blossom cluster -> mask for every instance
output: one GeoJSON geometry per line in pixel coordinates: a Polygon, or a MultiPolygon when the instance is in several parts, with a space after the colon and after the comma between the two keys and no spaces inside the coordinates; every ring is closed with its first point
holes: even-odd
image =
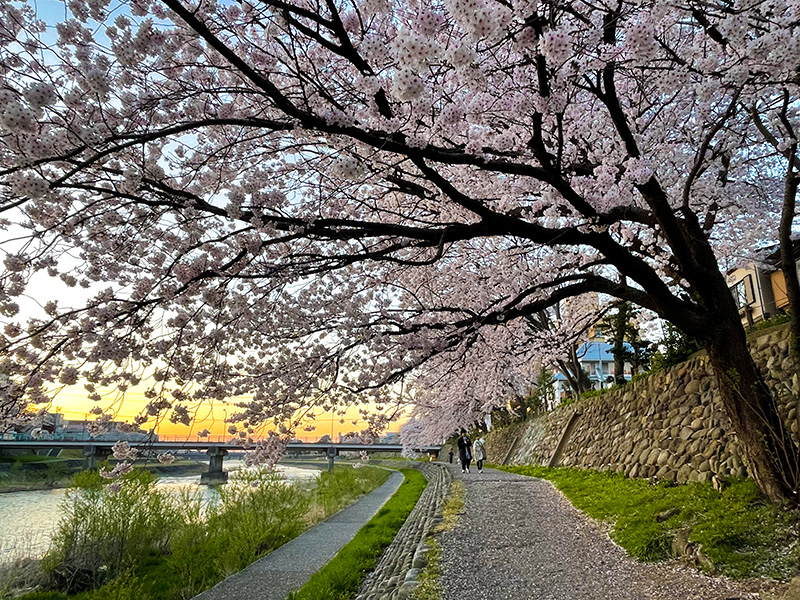
{"type": "Polygon", "coordinates": [[[253,445],[249,447],[245,459],[245,464],[249,466],[255,465],[259,465],[269,470],[273,469],[283,455],[290,438],[279,434],[271,430],[265,440],[260,440],[253,445]]]}
{"type": "Polygon", "coordinates": [[[129,462],[118,462],[110,471],[104,467],[101,467],[99,471],[100,476],[105,479],[114,480],[126,475],[132,471],[133,465],[129,462]]]}
{"type": "Polygon", "coordinates": [[[547,61],[556,66],[559,66],[568,60],[572,54],[572,43],[568,32],[551,30],[544,33],[540,42],[540,51],[547,61]]]}
{"type": "Polygon", "coordinates": [[[116,442],[112,448],[112,453],[115,459],[122,461],[136,460],[139,454],[138,449],[131,447],[127,441],[121,440],[116,442]]]}

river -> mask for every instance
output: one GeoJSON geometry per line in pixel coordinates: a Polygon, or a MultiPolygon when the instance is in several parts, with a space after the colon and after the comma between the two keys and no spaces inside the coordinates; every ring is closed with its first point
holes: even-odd
{"type": "MultiPolygon", "coordinates": [[[[65,489],[13,492],[0,494],[0,563],[24,557],[41,557],[47,550],[61,515],[61,505],[66,493],[65,489]]],[[[160,477],[157,485],[177,492],[185,488],[202,490],[204,500],[210,500],[216,492],[208,486],[199,486],[200,474],[176,477],[160,477]]],[[[314,479],[320,471],[312,468],[301,468],[278,464],[277,469],[287,481],[302,481],[314,479]]],[[[232,471],[243,466],[241,461],[232,460],[225,463],[226,471],[232,471]]]]}

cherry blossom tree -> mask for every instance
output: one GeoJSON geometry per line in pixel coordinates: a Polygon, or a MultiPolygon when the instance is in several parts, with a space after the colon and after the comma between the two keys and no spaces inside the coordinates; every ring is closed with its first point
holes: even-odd
{"type": "Polygon", "coordinates": [[[293,428],[302,412],[383,396],[385,386],[419,373],[429,397],[451,412],[459,379],[477,390],[458,412],[479,412],[491,404],[493,363],[501,357],[513,371],[536,353],[527,347],[510,359],[527,317],[582,294],[604,294],[655,312],[706,347],[724,403],[755,479],[772,500],[795,499],[798,469],[797,449],[781,425],[773,397],[749,354],[739,316],[719,267],[775,235],[787,182],[794,182],[799,4],[794,0],[730,2],[466,0],[244,0],[225,3],[203,0],[69,0],[57,24],[30,4],[1,0],[0,34],[2,207],[7,232],[0,309],[7,320],[2,347],[3,403],[45,400],[53,386],[85,382],[91,395],[113,387],[124,391],[152,373],[150,412],[171,409],[184,422],[192,404],[248,395],[238,420],[244,430],[269,420],[293,428]],[[42,300],[42,314],[26,322],[18,312],[28,293],[48,278],[91,293],[85,306],[42,300]]]}
{"type": "Polygon", "coordinates": [[[780,267],[783,272],[791,322],[791,351],[796,356],[800,355],[800,280],[796,269],[795,248],[793,233],[795,222],[799,176],[797,161],[797,141],[795,104],[796,98],[791,95],[788,87],[780,86],[770,94],[766,94],[755,101],[751,108],[753,123],[761,135],[764,142],[773,148],[777,162],[776,168],[782,175],[783,181],[781,218],[777,236],[779,249],[780,267]]]}

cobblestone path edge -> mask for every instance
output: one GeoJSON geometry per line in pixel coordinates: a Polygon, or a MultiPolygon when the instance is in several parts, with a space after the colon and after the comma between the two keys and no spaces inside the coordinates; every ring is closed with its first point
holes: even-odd
{"type": "Polygon", "coordinates": [[[427,563],[428,547],[426,541],[431,531],[442,519],[442,509],[452,478],[449,469],[442,465],[434,463],[425,463],[418,467],[429,482],[409,516],[401,527],[394,539],[381,556],[374,571],[367,576],[354,600],[406,600],[418,585],[419,572],[427,563]]]}

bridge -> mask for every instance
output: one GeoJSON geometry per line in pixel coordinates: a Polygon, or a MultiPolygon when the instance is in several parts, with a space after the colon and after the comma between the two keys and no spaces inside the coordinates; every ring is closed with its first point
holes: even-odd
{"type": "MultiPolygon", "coordinates": [[[[209,456],[209,470],[201,475],[201,483],[212,485],[227,482],[227,474],[223,469],[224,457],[231,451],[246,452],[248,447],[241,443],[226,443],[203,441],[170,441],[141,440],[139,441],[127,441],[129,447],[152,453],[156,452],[196,450],[205,451],[209,456]]],[[[0,440],[0,450],[48,450],[81,449],[86,460],[86,469],[96,469],[98,464],[106,460],[111,456],[113,447],[117,441],[73,440],[0,440]]],[[[311,453],[323,453],[327,456],[329,471],[333,468],[335,458],[340,452],[399,453],[404,449],[401,444],[317,443],[289,442],[286,447],[286,452],[311,453]]],[[[417,452],[438,456],[441,446],[430,445],[412,448],[417,452]]]]}

